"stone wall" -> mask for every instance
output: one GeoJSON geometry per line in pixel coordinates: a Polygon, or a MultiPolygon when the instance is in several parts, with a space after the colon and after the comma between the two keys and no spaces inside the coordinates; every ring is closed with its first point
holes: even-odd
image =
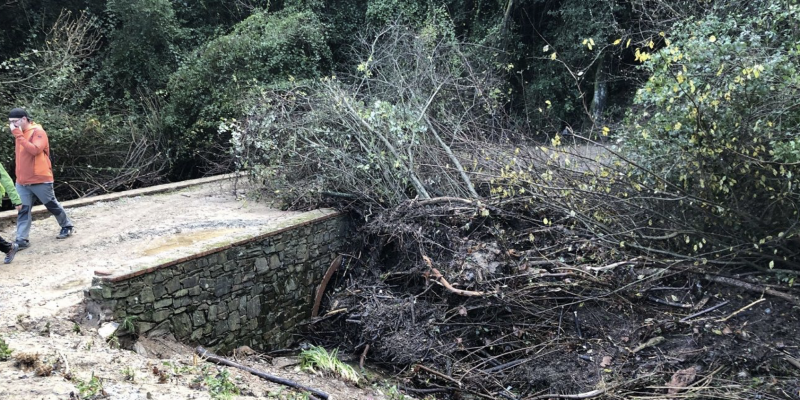
{"type": "Polygon", "coordinates": [[[124,275],[94,278],[92,287],[85,292],[88,311],[95,310],[101,320],[113,320],[120,323],[126,319],[135,323],[137,334],[142,335],[157,331],[170,331],[179,341],[207,346],[219,351],[226,351],[241,345],[263,350],[284,347],[290,342],[295,326],[310,316],[316,289],[329,266],[344,245],[349,223],[343,214],[330,214],[304,221],[278,230],[189,257],[124,275]]]}

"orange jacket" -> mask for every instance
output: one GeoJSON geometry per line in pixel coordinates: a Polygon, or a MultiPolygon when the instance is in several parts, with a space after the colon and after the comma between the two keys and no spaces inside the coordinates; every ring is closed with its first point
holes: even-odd
{"type": "Polygon", "coordinates": [[[20,184],[25,185],[54,182],[54,178],[51,163],[49,156],[50,152],[48,137],[44,129],[39,124],[31,123],[29,127],[24,132],[18,128],[14,129],[11,133],[15,136],[16,170],[16,181],[20,184]]]}

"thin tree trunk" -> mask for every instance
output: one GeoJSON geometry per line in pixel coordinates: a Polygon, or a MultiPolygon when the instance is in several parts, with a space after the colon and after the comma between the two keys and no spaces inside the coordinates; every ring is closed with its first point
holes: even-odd
{"type": "Polygon", "coordinates": [[[465,184],[470,195],[474,199],[480,198],[475,190],[474,187],[466,173],[464,169],[450,148],[441,138],[428,117],[425,116],[426,123],[439,144],[444,150],[450,159],[454,164],[461,177],[465,184]]]}

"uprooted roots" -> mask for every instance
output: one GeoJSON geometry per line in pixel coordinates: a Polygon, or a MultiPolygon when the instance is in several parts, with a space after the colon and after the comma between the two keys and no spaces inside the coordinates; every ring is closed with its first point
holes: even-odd
{"type": "MultiPolygon", "coordinates": [[[[790,301],[772,295],[760,301],[752,288],[771,288],[779,279],[743,270],[726,269],[729,281],[720,281],[717,271],[684,264],[650,260],[595,245],[591,237],[581,237],[562,227],[538,224],[493,210],[491,216],[461,202],[421,206],[410,203],[378,218],[365,227],[366,237],[373,238],[360,259],[349,259],[336,291],[326,299],[328,310],[339,310],[316,319],[311,327],[319,341],[361,355],[368,344],[367,360],[400,373],[411,394],[435,394],[440,398],[463,393],[485,398],[526,399],[549,398],[549,393],[612,398],[648,397],[741,398],[785,398],[798,395],[800,368],[790,362],[800,357],[795,342],[800,324],[790,301]]],[[[797,296],[797,290],[784,284],[777,286],[785,295],[797,296]]]]}

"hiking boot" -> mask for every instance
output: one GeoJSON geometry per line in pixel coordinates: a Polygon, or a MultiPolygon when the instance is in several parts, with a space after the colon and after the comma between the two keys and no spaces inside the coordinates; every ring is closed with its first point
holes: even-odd
{"type": "Polygon", "coordinates": [[[57,239],[65,239],[70,236],[75,232],[74,227],[70,226],[68,227],[63,227],[57,237],[57,239]]]}
{"type": "Polygon", "coordinates": [[[27,240],[18,240],[15,242],[18,246],[18,250],[22,250],[26,249],[30,247],[30,241],[26,239],[27,240]]]}
{"type": "Polygon", "coordinates": [[[12,243],[12,247],[11,248],[6,254],[4,261],[5,264],[10,264],[13,260],[16,254],[19,249],[19,245],[16,243],[12,243]]]}

